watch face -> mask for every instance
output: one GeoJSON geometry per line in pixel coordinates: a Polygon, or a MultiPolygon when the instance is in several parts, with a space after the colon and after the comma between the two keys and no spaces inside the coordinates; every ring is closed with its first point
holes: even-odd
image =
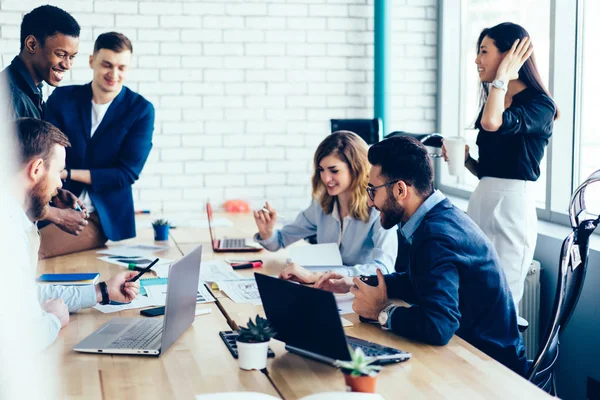
{"type": "Polygon", "coordinates": [[[387,324],[388,316],[388,314],[386,310],[385,310],[381,312],[378,317],[378,320],[381,326],[382,324],[383,326],[387,324]]]}
{"type": "Polygon", "coordinates": [[[493,86],[501,89],[505,89],[506,85],[504,81],[500,80],[494,80],[492,83],[493,86]]]}

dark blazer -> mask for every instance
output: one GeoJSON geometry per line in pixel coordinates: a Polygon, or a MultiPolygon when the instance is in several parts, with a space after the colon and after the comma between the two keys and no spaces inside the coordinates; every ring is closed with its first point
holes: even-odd
{"type": "Polygon", "coordinates": [[[152,147],[152,136],[154,128],[154,108],[151,103],[138,94],[124,87],[109,107],[101,123],[91,139],[92,88],[90,84],[56,88],[48,100],[45,119],[63,131],[69,138],[72,146],[66,150],[66,166],[70,169],[90,169],[92,184],[88,185],[73,181],[66,182],[65,188],[78,196],[86,189],[95,207],[105,234],[110,240],[117,241],[136,236],[132,185],[139,177],[152,147]]]}
{"type": "Polygon", "coordinates": [[[509,287],[492,244],[478,227],[465,213],[454,207],[448,199],[444,199],[429,211],[414,232],[410,247],[406,272],[397,272],[384,276],[389,298],[400,298],[411,304],[410,308],[399,307],[392,311],[390,318],[392,331],[408,338],[434,345],[445,345],[455,334],[524,377],[529,367],[525,353],[525,349],[517,324],[517,314],[509,287]]]}

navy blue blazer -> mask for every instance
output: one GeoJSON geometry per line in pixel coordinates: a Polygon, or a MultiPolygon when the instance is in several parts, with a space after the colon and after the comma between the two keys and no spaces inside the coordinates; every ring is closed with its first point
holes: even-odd
{"type": "Polygon", "coordinates": [[[66,150],[66,166],[70,169],[88,169],[91,173],[92,185],[87,185],[74,181],[66,181],[65,188],[78,196],[86,189],[95,207],[105,234],[111,240],[116,241],[136,237],[135,219],[132,186],[139,177],[152,147],[152,138],[155,114],[153,105],[140,95],[124,86],[111,105],[91,139],[92,92],[91,84],[61,87],[54,90],[47,102],[45,119],[57,127],[68,136],[72,146],[66,150]]]}

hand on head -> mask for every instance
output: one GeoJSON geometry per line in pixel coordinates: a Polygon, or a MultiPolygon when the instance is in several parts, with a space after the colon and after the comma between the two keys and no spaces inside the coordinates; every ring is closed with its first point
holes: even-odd
{"type": "Polygon", "coordinates": [[[270,206],[271,205],[266,201],[264,208],[260,210],[254,211],[254,218],[259,231],[260,238],[263,240],[267,240],[271,237],[273,233],[273,229],[276,222],[277,216],[276,210],[270,206]]]}
{"type": "Polygon", "coordinates": [[[497,71],[497,77],[504,77],[511,81],[519,78],[519,71],[523,65],[533,52],[533,45],[532,45],[529,37],[526,37],[521,40],[517,39],[506,53],[501,61],[497,71]]]}

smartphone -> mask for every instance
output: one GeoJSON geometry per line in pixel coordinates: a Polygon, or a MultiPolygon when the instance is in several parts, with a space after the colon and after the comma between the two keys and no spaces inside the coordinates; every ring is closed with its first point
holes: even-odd
{"type": "Polygon", "coordinates": [[[368,276],[361,275],[359,279],[368,285],[376,287],[378,286],[378,278],[376,275],[368,276]]]}
{"type": "Polygon", "coordinates": [[[140,310],[140,314],[149,317],[153,317],[161,315],[164,315],[165,311],[165,306],[162,306],[153,308],[148,309],[140,310]]]}

